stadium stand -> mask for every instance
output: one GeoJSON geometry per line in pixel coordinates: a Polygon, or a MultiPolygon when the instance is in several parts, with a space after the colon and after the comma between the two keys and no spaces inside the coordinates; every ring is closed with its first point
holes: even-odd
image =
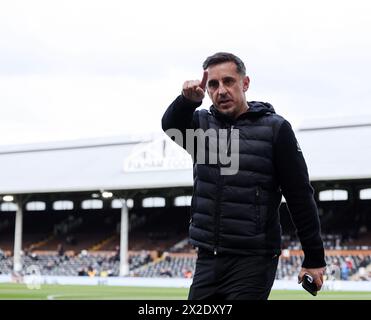
{"type": "MultiPolygon", "coordinates": [[[[111,252],[103,252],[93,253],[83,250],[80,254],[76,255],[70,253],[61,256],[56,253],[36,252],[22,257],[24,266],[24,270],[22,274],[27,274],[27,271],[30,266],[37,266],[42,275],[75,276],[88,276],[92,277],[97,276],[118,276],[119,272],[119,258],[111,252]]],[[[195,265],[196,255],[192,253],[176,253],[164,252],[160,257],[156,257],[156,252],[142,250],[138,252],[130,252],[129,255],[130,276],[137,277],[166,277],[189,278],[193,276],[195,265]]],[[[367,281],[371,280],[371,250],[356,251],[332,250],[326,252],[327,270],[327,278],[331,280],[352,280],[367,281]]],[[[280,258],[276,278],[282,280],[295,280],[300,269],[303,257],[300,250],[289,250],[285,249],[280,258]]],[[[12,274],[13,262],[12,257],[0,252],[0,274],[12,274]]]]}
{"type": "MultiPolygon", "coordinates": [[[[41,274],[48,276],[52,275],[65,276],[118,276],[119,272],[119,258],[115,252],[108,252],[90,253],[86,250],[82,250],[78,255],[74,255],[72,251],[62,255],[59,255],[55,252],[38,251],[22,256],[24,268],[23,274],[27,274],[27,270],[31,266],[37,267],[41,274]]],[[[152,262],[151,252],[142,250],[144,251],[129,253],[129,260],[130,270],[136,269],[143,265],[152,262]]],[[[0,273],[5,274],[12,274],[13,264],[12,256],[4,256],[0,260],[0,273]]]]}
{"type": "MultiPolygon", "coordinates": [[[[81,210],[70,212],[26,212],[24,216],[23,255],[23,273],[27,273],[29,266],[37,266],[42,275],[77,276],[119,276],[119,232],[120,210],[109,209],[102,212],[98,210],[81,210]]],[[[167,208],[134,208],[130,211],[129,238],[129,271],[131,276],[140,277],[173,277],[188,278],[193,276],[196,258],[195,250],[189,244],[187,234],[189,215],[189,207],[171,207],[167,208]]],[[[323,234],[328,266],[327,275],[329,279],[354,280],[371,280],[371,232],[364,230],[358,234],[358,238],[344,237],[347,227],[336,228],[340,233],[323,234]]],[[[303,258],[300,248],[300,243],[295,235],[292,223],[284,206],[282,206],[281,219],[284,233],[282,247],[283,251],[280,258],[276,279],[291,280],[296,278],[303,258]]],[[[0,242],[0,273],[9,274],[13,272],[12,246],[13,246],[14,212],[2,212],[0,242]]]]}

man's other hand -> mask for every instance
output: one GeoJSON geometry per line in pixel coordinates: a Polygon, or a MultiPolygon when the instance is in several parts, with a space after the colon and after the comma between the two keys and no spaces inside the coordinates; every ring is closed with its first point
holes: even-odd
{"type": "Polygon", "coordinates": [[[312,276],[313,280],[313,281],[316,285],[319,292],[320,291],[324,282],[323,277],[325,273],[326,267],[316,268],[305,268],[303,266],[298,276],[298,283],[300,284],[303,280],[303,278],[304,274],[308,274],[312,276]]]}

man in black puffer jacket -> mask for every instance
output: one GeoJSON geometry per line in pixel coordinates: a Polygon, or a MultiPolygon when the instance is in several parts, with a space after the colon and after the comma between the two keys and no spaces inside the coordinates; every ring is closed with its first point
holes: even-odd
{"type": "Polygon", "coordinates": [[[312,276],[319,291],[322,287],[325,268],[324,252],[317,209],[309,179],[307,167],[301,150],[289,122],[277,114],[269,103],[257,102],[247,102],[245,93],[248,89],[250,80],[247,76],[244,63],[233,54],[220,52],[208,57],[203,65],[204,72],[202,80],[186,81],[183,86],[182,94],[168,107],[162,119],[162,129],[174,139],[174,130],[178,130],[184,139],[176,142],[191,153],[194,163],[194,191],[192,199],[189,234],[191,243],[198,248],[198,256],[195,273],[189,295],[189,299],[207,299],[211,298],[234,299],[267,299],[272,288],[281,251],[281,228],[279,218],[279,208],[283,194],[287,202],[288,207],[304,252],[304,259],[298,279],[301,283],[305,273],[312,276]],[[206,89],[213,104],[209,110],[195,110],[200,106],[205,95],[206,89]],[[200,135],[191,135],[195,130],[210,133],[202,144],[195,144],[200,135]],[[230,161],[230,167],[225,160],[226,156],[230,161]]]}

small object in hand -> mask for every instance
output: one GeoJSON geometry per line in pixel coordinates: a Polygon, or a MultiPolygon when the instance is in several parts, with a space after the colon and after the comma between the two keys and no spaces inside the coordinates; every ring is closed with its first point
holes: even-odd
{"type": "Polygon", "coordinates": [[[318,295],[317,294],[317,287],[315,283],[313,281],[313,277],[308,274],[305,274],[303,278],[302,287],[307,291],[314,296],[318,295]]]}

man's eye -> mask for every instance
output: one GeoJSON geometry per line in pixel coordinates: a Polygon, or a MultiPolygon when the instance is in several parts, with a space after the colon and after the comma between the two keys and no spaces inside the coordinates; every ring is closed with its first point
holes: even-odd
{"type": "Polygon", "coordinates": [[[209,88],[217,88],[218,86],[218,82],[216,81],[209,81],[208,84],[209,88]]]}
{"type": "Polygon", "coordinates": [[[230,86],[234,84],[234,82],[235,82],[233,78],[226,78],[224,81],[224,83],[226,86],[230,86]]]}

